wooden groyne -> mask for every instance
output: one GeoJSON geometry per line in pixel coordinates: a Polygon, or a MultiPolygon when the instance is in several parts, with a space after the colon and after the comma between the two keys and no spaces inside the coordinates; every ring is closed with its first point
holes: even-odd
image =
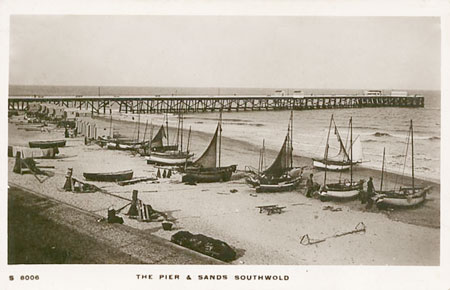
{"type": "Polygon", "coordinates": [[[119,112],[130,113],[188,113],[224,111],[264,111],[287,110],[304,110],[375,107],[400,107],[411,108],[424,107],[424,96],[409,96],[405,97],[391,96],[339,95],[310,95],[301,97],[295,96],[119,96],[48,96],[44,97],[28,96],[10,96],[8,100],[8,110],[27,110],[30,103],[49,103],[68,108],[77,108],[90,111],[97,114],[109,114],[112,107],[119,108],[119,112]]]}

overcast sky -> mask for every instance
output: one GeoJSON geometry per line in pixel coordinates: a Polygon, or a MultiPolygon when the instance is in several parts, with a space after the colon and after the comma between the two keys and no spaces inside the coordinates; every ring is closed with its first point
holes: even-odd
{"type": "Polygon", "coordinates": [[[11,16],[10,31],[10,84],[39,85],[152,86],[207,87],[267,87],[359,89],[367,88],[384,89],[440,89],[440,18],[410,17],[372,17],[220,16],[11,16]]]}

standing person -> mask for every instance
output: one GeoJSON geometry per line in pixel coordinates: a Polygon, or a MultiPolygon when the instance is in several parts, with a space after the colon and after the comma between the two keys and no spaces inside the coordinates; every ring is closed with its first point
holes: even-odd
{"type": "Polygon", "coordinates": [[[307,180],[306,184],[307,190],[306,197],[310,198],[311,196],[312,198],[312,194],[314,191],[314,186],[313,175],[312,172],[307,180]]]}
{"type": "Polygon", "coordinates": [[[368,182],[367,183],[367,194],[365,195],[366,201],[367,202],[366,209],[370,209],[371,208],[373,204],[373,200],[372,198],[375,192],[374,186],[373,183],[373,179],[374,178],[370,177],[368,182]]]}

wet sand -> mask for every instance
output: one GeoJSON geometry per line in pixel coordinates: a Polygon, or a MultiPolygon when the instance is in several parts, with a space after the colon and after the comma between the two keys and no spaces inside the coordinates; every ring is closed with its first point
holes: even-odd
{"type": "MultiPolygon", "coordinates": [[[[427,202],[418,208],[406,210],[380,211],[373,207],[369,212],[357,201],[342,203],[322,202],[304,197],[304,190],[282,193],[257,194],[244,183],[242,172],[236,173],[232,181],[225,183],[201,184],[190,186],[181,183],[181,175],[175,174],[169,179],[160,179],[158,183],[143,183],[122,187],[116,184],[98,182],[94,184],[122,198],[101,193],[85,194],[68,193],[61,190],[67,168],[74,168],[74,175],[80,177],[84,171],[109,171],[133,169],[136,177],[156,174],[156,168],[146,164],[144,158],[122,151],[105,150],[96,145],[84,146],[82,138],[67,139],[67,146],[61,149],[61,154],[70,157],[53,160],[41,160],[41,165],[55,165],[54,176],[40,184],[32,175],[20,175],[12,173],[14,158],[8,158],[9,181],[34,190],[54,198],[105,216],[108,207],[120,208],[127,202],[133,189],[139,190],[139,198],[157,210],[162,211],[175,220],[175,231],[162,231],[160,223],[141,223],[124,217],[126,224],[151,234],[167,239],[178,230],[187,230],[193,233],[201,233],[225,241],[236,249],[239,257],[233,264],[285,264],[346,265],[353,264],[376,265],[439,265],[439,225],[440,184],[421,181],[434,186],[427,202]],[[306,234],[313,239],[323,239],[341,232],[351,231],[359,222],[364,222],[367,228],[366,232],[331,238],[319,244],[306,246],[299,244],[300,237],[306,234]],[[285,213],[269,215],[258,213],[257,205],[277,204],[286,207],[285,213]],[[326,205],[342,208],[335,212],[323,209],[326,205]],[[238,192],[231,193],[232,188],[238,192]]],[[[222,144],[223,152],[222,165],[237,164],[242,171],[245,165],[257,166],[259,149],[248,143],[234,140],[228,136],[224,127],[222,144]]],[[[19,145],[31,140],[61,139],[64,130],[53,130],[49,132],[41,132],[18,130],[17,125],[9,123],[9,144],[19,145]]],[[[191,149],[198,157],[207,146],[212,134],[192,131],[191,149]]],[[[359,168],[355,171],[355,179],[373,176],[377,186],[379,173],[375,170],[359,168]]],[[[133,132],[133,123],[122,121],[113,123],[120,133],[133,132]]],[[[295,156],[295,166],[311,166],[311,159],[295,156]]],[[[277,152],[268,150],[266,161],[273,160],[277,152]]],[[[321,183],[323,172],[314,172],[316,181],[321,183]]],[[[330,174],[329,180],[337,179],[339,174],[330,174]]],[[[305,168],[305,174],[309,174],[311,168],[305,168]]]]}

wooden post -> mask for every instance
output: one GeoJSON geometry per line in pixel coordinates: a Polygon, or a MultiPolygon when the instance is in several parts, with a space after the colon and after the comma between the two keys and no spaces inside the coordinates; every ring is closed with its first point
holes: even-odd
{"type": "Polygon", "coordinates": [[[72,177],[73,173],[73,168],[68,168],[68,170],[66,174],[66,180],[64,185],[63,188],[65,191],[69,191],[73,192],[73,181],[72,177]]]}
{"type": "Polygon", "coordinates": [[[132,216],[137,216],[138,214],[137,204],[138,202],[138,190],[133,190],[132,195],[132,199],[130,207],[128,212],[127,215],[132,216]]]}
{"type": "Polygon", "coordinates": [[[17,173],[22,174],[22,166],[21,153],[19,150],[16,154],[16,158],[15,163],[13,170],[13,172],[17,173]]]}

